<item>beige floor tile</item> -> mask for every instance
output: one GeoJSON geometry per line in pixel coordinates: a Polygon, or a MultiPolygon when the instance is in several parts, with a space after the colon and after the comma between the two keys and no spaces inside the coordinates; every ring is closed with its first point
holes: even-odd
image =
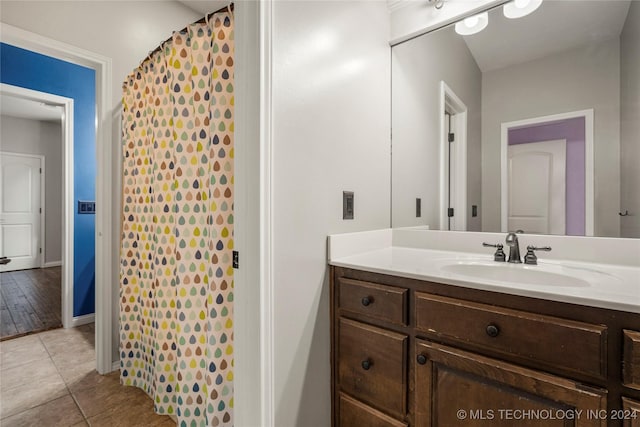
{"type": "Polygon", "coordinates": [[[36,385],[44,382],[53,380],[57,382],[61,378],[56,367],[50,359],[45,359],[38,362],[13,368],[3,369],[0,373],[1,382],[0,385],[0,392],[3,397],[8,393],[10,394],[12,389],[23,387],[30,384],[36,385]]]}
{"type": "Polygon", "coordinates": [[[68,395],[28,410],[2,420],[2,427],[9,427],[44,426],[51,427],[65,427],[83,423],[82,425],[86,425],[84,418],[70,395],[68,395]]]}
{"type": "Polygon", "coordinates": [[[144,393],[137,389],[132,387],[121,386],[116,378],[107,378],[96,386],[74,390],[72,393],[86,418],[90,418],[114,408],[119,408],[137,397],[138,392],[144,393]]]}
{"type": "Polygon", "coordinates": [[[86,350],[84,351],[78,351],[74,353],[66,354],[68,353],[52,355],[51,359],[61,372],[75,369],[81,366],[86,369],[88,363],[93,362],[93,369],[95,369],[95,350],[86,350]]]}
{"type": "Polygon", "coordinates": [[[0,366],[2,370],[10,368],[16,367],[49,358],[49,354],[40,340],[38,335],[27,336],[1,342],[0,345],[0,366]]]}
{"type": "Polygon", "coordinates": [[[81,355],[84,362],[87,357],[91,357],[95,358],[94,332],[88,329],[86,325],[78,328],[68,329],[61,329],[44,333],[40,337],[45,347],[52,358],[61,360],[68,359],[78,360],[81,355]]]}
{"type": "MultiPolygon", "coordinates": [[[[11,416],[51,401],[70,393],[62,379],[56,371],[56,374],[41,378],[36,382],[22,383],[16,386],[0,392],[0,417],[3,418],[11,416]]],[[[44,362],[38,362],[39,365],[44,362]]]]}
{"type": "Polygon", "coordinates": [[[62,363],[61,366],[58,366],[58,370],[63,379],[70,389],[72,389],[74,384],[85,380],[85,377],[101,376],[97,373],[95,360],[89,360],[91,361],[83,362],[77,365],[73,365],[62,363]]]}
{"type": "Polygon", "coordinates": [[[175,422],[169,417],[155,414],[153,410],[153,403],[150,397],[138,389],[128,401],[117,407],[114,407],[94,417],[89,418],[89,422],[92,427],[112,426],[125,427],[155,427],[176,426],[175,422]]]}
{"type": "Polygon", "coordinates": [[[67,384],[72,393],[78,393],[83,390],[93,388],[119,384],[119,372],[115,372],[105,375],[100,375],[97,371],[93,370],[92,372],[86,373],[82,376],[77,377],[68,383],[67,384]]]}

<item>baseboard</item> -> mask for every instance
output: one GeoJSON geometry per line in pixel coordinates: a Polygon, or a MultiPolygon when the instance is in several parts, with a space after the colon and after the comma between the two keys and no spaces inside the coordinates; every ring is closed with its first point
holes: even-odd
{"type": "Polygon", "coordinates": [[[120,362],[121,361],[117,360],[112,363],[112,372],[120,369],[120,362]]]}
{"type": "Polygon", "coordinates": [[[95,319],[95,313],[85,315],[73,317],[70,327],[72,328],[87,324],[94,323],[95,319]]]}
{"type": "Polygon", "coordinates": [[[62,261],[53,261],[51,262],[47,262],[42,265],[42,268],[46,268],[62,266],[62,261]]]}

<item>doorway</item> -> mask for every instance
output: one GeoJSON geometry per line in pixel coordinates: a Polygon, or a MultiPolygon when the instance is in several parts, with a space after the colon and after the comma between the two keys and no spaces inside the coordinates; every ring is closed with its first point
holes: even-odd
{"type": "MultiPolygon", "coordinates": [[[[560,234],[583,236],[593,236],[594,230],[594,156],[593,152],[594,128],[594,110],[582,110],[573,112],[538,117],[502,123],[501,130],[501,230],[505,232],[513,230],[509,226],[512,207],[516,201],[519,216],[527,218],[525,232],[560,234]],[[564,200],[548,203],[530,194],[526,203],[525,198],[513,199],[519,191],[537,191],[533,188],[515,189],[510,178],[510,166],[512,162],[509,154],[515,146],[524,146],[543,142],[564,141],[564,170],[565,178],[564,183],[562,192],[544,191],[539,195],[557,198],[561,196],[564,200]],[[564,215],[564,225],[557,221],[545,231],[539,227],[544,222],[542,217],[552,217],[564,215]],[[558,212],[559,203],[564,204],[564,214],[558,212]],[[543,205],[549,208],[541,210],[543,205]],[[529,206],[526,210],[520,209],[529,206]]],[[[531,149],[541,168],[544,164],[550,173],[554,170],[551,154],[549,150],[531,149]]],[[[532,166],[532,162],[520,162],[520,167],[532,166]]],[[[547,185],[555,185],[548,181],[547,185]]],[[[523,229],[520,225],[515,229],[523,229]]],[[[561,148],[555,143],[556,148],[561,148]]]]}
{"type": "Polygon", "coordinates": [[[467,225],[467,108],[464,103],[445,82],[441,80],[440,103],[440,186],[440,230],[447,230],[466,231],[467,225]]]}
{"type": "Polygon", "coordinates": [[[62,326],[69,327],[73,324],[73,282],[72,278],[73,260],[73,222],[71,217],[73,186],[73,99],[9,85],[3,83],[0,87],[0,98],[2,102],[2,149],[0,166],[0,246],[1,256],[7,256],[11,263],[2,266],[2,323],[1,340],[62,326]]]}
{"type": "MultiPolygon", "coordinates": [[[[113,220],[112,199],[112,169],[113,143],[111,139],[112,77],[112,59],[74,46],[5,24],[0,23],[3,37],[3,51],[6,46],[12,46],[30,55],[44,55],[59,61],[64,61],[91,70],[96,75],[92,87],[95,98],[90,107],[81,111],[95,111],[91,118],[92,128],[96,135],[88,139],[95,141],[95,182],[95,231],[90,241],[95,241],[95,256],[91,253],[95,268],[95,292],[89,292],[83,295],[83,303],[95,302],[95,332],[96,366],[99,373],[107,373],[115,368],[114,361],[118,360],[117,343],[111,333],[114,329],[112,311],[115,288],[112,284],[112,243],[113,229],[117,229],[117,222],[113,220]]],[[[18,66],[10,77],[4,72],[2,79],[10,78],[21,82],[30,76],[43,74],[24,73],[18,66]]],[[[88,316],[82,316],[81,321],[89,321],[88,316]]],[[[55,78],[48,74],[47,82],[55,78]]],[[[27,62],[24,66],[31,66],[34,62],[27,62]]],[[[20,86],[30,86],[27,84],[16,84],[20,86]]],[[[85,259],[87,253],[80,253],[85,259]]],[[[67,85],[65,89],[74,90],[67,85]]],[[[66,297],[73,298],[73,294],[66,297]]]]}

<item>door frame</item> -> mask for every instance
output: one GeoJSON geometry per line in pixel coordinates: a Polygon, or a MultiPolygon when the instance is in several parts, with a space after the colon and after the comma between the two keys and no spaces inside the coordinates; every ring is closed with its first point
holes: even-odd
{"type": "Polygon", "coordinates": [[[0,156],[5,155],[20,157],[38,158],[40,162],[40,204],[41,210],[39,220],[40,224],[38,236],[39,242],[39,246],[41,250],[39,254],[39,268],[44,268],[45,250],[45,216],[46,212],[45,207],[45,155],[21,153],[5,151],[0,151],[0,156]]]}
{"type": "MultiPolygon", "coordinates": [[[[73,307],[73,291],[74,241],[73,237],[74,229],[73,215],[74,211],[73,195],[74,171],[73,163],[74,121],[74,99],[2,83],[0,87],[0,94],[57,105],[63,107],[63,116],[61,124],[62,132],[62,201],[62,236],[63,244],[61,258],[62,263],[61,304],[62,311],[61,316],[64,328],[74,327],[73,307]]],[[[44,156],[42,156],[41,193],[41,204],[43,211],[41,218],[41,243],[43,250],[41,260],[41,267],[44,267],[45,250],[44,229],[45,206],[44,201],[44,177],[45,171],[44,156]]]]}
{"type": "Polygon", "coordinates": [[[467,231],[467,110],[467,106],[444,81],[440,81],[440,101],[439,105],[440,123],[440,220],[439,230],[448,230],[448,195],[451,190],[455,208],[460,213],[454,216],[454,231],[467,231]],[[449,165],[451,160],[449,156],[449,143],[446,129],[445,116],[448,112],[456,117],[454,134],[456,134],[454,163],[456,167],[452,178],[455,184],[453,190],[449,186],[449,165]]]}
{"type": "Polygon", "coordinates": [[[50,38],[0,22],[0,33],[4,43],[86,67],[94,69],[96,73],[95,91],[96,99],[96,208],[95,231],[96,242],[95,253],[95,339],[96,369],[102,375],[117,369],[112,353],[113,333],[113,302],[115,298],[113,282],[114,276],[112,262],[114,251],[112,243],[112,236],[117,227],[113,225],[112,202],[113,149],[112,132],[112,59],[108,57],[50,38]]]}
{"type": "Polygon", "coordinates": [[[501,232],[507,232],[508,218],[508,132],[511,128],[528,126],[532,125],[581,117],[585,119],[585,236],[594,236],[594,200],[594,109],[587,109],[578,111],[535,117],[516,121],[504,122],[501,125],[501,158],[500,162],[501,168],[501,232]]]}

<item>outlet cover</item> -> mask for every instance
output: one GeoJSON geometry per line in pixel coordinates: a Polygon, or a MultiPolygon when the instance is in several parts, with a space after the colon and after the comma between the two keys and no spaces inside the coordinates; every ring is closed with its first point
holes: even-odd
{"type": "Polygon", "coordinates": [[[354,192],[350,191],[343,191],[343,220],[354,220],[354,192]]]}

